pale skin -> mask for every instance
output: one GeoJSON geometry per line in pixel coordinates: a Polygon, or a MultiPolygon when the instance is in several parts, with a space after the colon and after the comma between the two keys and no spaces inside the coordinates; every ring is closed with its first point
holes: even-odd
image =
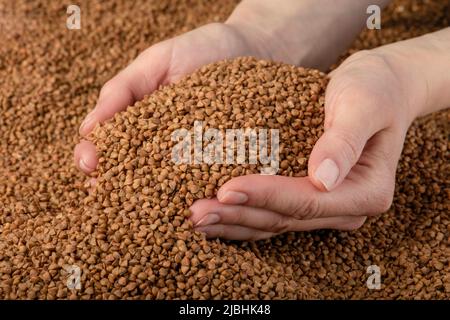
{"type": "MultiPolygon", "coordinates": [[[[237,240],[254,240],[268,238],[287,231],[305,231],[319,229],[353,230],[359,228],[368,216],[376,215],[388,210],[392,201],[395,183],[395,173],[408,127],[415,118],[450,106],[450,28],[420,37],[353,54],[331,74],[325,100],[325,132],[314,147],[308,163],[308,176],[303,178],[253,175],[234,178],[221,187],[216,199],[199,200],[191,206],[192,220],[196,229],[206,233],[209,238],[218,237],[237,240]]],[[[341,0],[339,6],[327,6],[328,0],[287,0],[283,1],[261,0],[243,0],[225,23],[210,24],[152,46],[140,54],[132,63],[104,85],[95,108],[86,118],[80,128],[80,134],[85,137],[98,123],[103,122],[163,84],[172,83],[201,66],[215,61],[242,56],[254,56],[324,70],[336,60],[363,27],[367,16],[365,10],[369,4],[387,5],[388,0],[368,1],[341,0]]],[[[98,161],[94,145],[85,140],[75,147],[75,164],[87,174],[95,170],[98,161]]]]}

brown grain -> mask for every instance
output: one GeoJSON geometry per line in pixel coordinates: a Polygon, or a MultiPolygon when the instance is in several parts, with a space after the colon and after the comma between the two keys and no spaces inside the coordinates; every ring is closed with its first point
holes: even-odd
{"type": "MultiPolygon", "coordinates": [[[[179,166],[179,175],[175,175],[166,155],[169,145],[141,144],[142,139],[133,132],[121,138],[130,142],[126,150],[98,134],[98,142],[104,141],[103,160],[99,166],[99,182],[94,195],[88,196],[84,176],[71,164],[79,124],[95,103],[101,86],[149,45],[208,22],[224,20],[234,7],[236,1],[111,1],[105,2],[79,1],[82,11],[82,30],[69,32],[65,27],[66,4],[61,2],[19,1],[0,3],[0,43],[0,222],[0,299],[86,299],[255,298],[369,298],[450,299],[449,245],[450,239],[449,110],[415,121],[409,131],[398,169],[394,204],[388,212],[368,220],[362,228],[354,232],[322,231],[285,234],[266,241],[238,243],[205,240],[201,234],[194,233],[186,219],[190,214],[186,207],[196,198],[213,196],[219,186],[231,177],[255,170],[252,166],[216,168],[211,167],[206,185],[198,182],[205,180],[203,167],[179,166]],[[369,290],[366,286],[366,266],[376,263],[382,270],[382,290],[369,290]],[[81,269],[81,290],[67,289],[65,265],[78,265],[81,269]],[[181,178],[196,183],[182,186],[181,178]],[[147,162],[132,161],[143,157],[147,162]]],[[[308,99],[323,89],[315,74],[310,91],[286,89],[284,78],[291,79],[300,71],[296,68],[271,64],[257,67],[257,62],[249,60],[258,69],[286,70],[276,81],[281,84],[276,90],[289,90],[289,95],[273,95],[274,101],[255,117],[244,116],[256,107],[242,95],[234,105],[229,100],[225,110],[214,107],[211,102],[221,100],[217,92],[198,85],[196,104],[188,105],[194,117],[221,120],[223,116],[230,117],[240,125],[256,126],[293,127],[297,139],[283,138],[289,145],[300,144],[285,151],[281,164],[282,174],[305,174],[310,147],[319,134],[322,114],[314,120],[302,113],[303,108],[313,105],[308,99]],[[317,132],[304,131],[311,127],[317,132]]],[[[419,35],[449,26],[448,1],[395,0],[382,14],[382,30],[364,31],[347,54],[419,35]]],[[[168,112],[173,106],[163,104],[152,114],[143,114],[150,133],[172,118],[168,112]]],[[[170,91],[180,99],[187,93],[185,84],[163,89],[145,100],[145,109],[170,91]]],[[[126,112],[117,116],[115,121],[126,117],[136,127],[140,126],[138,118],[126,112]]],[[[99,132],[115,132],[114,121],[102,128],[99,132]]],[[[225,69],[233,65],[241,73],[240,63],[219,64],[225,69]]],[[[262,86],[254,93],[262,97],[269,91],[262,86]]],[[[215,76],[207,68],[199,72],[206,78],[215,76]]],[[[186,106],[178,106],[183,113],[186,106]]]]}

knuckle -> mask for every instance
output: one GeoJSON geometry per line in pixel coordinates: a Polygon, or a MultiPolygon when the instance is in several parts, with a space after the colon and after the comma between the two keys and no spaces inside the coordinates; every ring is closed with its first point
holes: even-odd
{"type": "Polygon", "coordinates": [[[373,205],[369,207],[373,208],[366,213],[370,216],[372,216],[377,215],[385,212],[389,210],[392,204],[393,200],[393,194],[389,192],[383,191],[385,192],[380,192],[377,194],[373,195],[371,202],[373,205]]]}
{"type": "MultiPolygon", "coordinates": [[[[264,188],[261,192],[255,193],[255,199],[257,203],[256,206],[262,208],[268,208],[268,209],[276,207],[281,208],[281,207],[285,208],[285,204],[283,203],[284,195],[285,190],[281,187],[280,180],[278,180],[279,176],[271,175],[269,176],[265,176],[264,178],[270,187],[264,188]]],[[[289,210],[289,206],[287,212],[293,212],[293,210],[289,210]]],[[[258,180],[255,180],[255,183],[258,183],[258,180]]]]}
{"type": "Polygon", "coordinates": [[[373,183],[373,186],[377,192],[374,192],[371,196],[370,203],[373,210],[368,214],[371,216],[386,212],[389,210],[393,202],[393,199],[395,187],[395,173],[391,173],[391,171],[386,166],[385,170],[380,171],[378,175],[373,183]]]}
{"type": "Polygon", "coordinates": [[[232,219],[232,223],[238,225],[243,224],[244,220],[244,214],[243,209],[245,208],[239,208],[239,209],[234,211],[233,217],[232,219]]]}
{"type": "Polygon", "coordinates": [[[304,200],[306,201],[298,201],[294,203],[291,212],[293,217],[297,219],[304,220],[308,220],[317,218],[321,216],[322,211],[319,199],[316,196],[312,195],[304,200]]]}
{"type": "Polygon", "coordinates": [[[385,212],[389,210],[392,204],[393,200],[394,187],[387,186],[383,187],[382,185],[376,184],[374,186],[367,190],[354,194],[346,200],[350,203],[349,208],[349,214],[354,216],[358,216],[362,214],[369,217],[378,215],[385,212]],[[374,193],[373,190],[377,190],[374,193]]]}
{"type": "Polygon", "coordinates": [[[263,208],[267,208],[270,207],[271,204],[278,199],[277,189],[275,188],[271,188],[267,189],[263,192],[259,203],[261,204],[259,206],[263,208]]]}
{"type": "Polygon", "coordinates": [[[343,154],[347,161],[354,164],[358,161],[361,151],[361,145],[363,145],[362,141],[356,134],[346,131],[336,130],[333,134],[336,139],[340,142],[340,146],[342,154],[343,154]]]}
{"type": "Polygon", "coordinates": [[[330,127],[338,118],[345,119],[350,115],[357,116],[361,119],[369,119],[376,112],[384,111],[386,104],[381,102],[381,97],[376,91],[376,89],[361,76],[352,76],[350,72],[338,78],[333,83],[334,89],[330,95],[328,106],[326,111],[327,125],[330,127]]]}
{"type": "Polygon", "coordinates": [[[392,78],[392,69],[391,64],[384,55],[367,50],[363,50],[353,54],[345,60],[331,80],[330,83],[334,89],[334,97],[332,105],[343,105],[356,108],[364,101],[366,105],[370,105],[379,109],[385,106],[381,103],[383,95],[379,94],[378,86],[374,86],[375,75],[382,77],[387,77],[392,78]],[[368,70],[371,72],[364,71],[368,70]]]}
{"type": "Polygon", "coordinates": [[[379,213],[381,213],[385,212],[389,210],[392,204],[393,200],[393,196],[391,195],[383,194],[378,200],[379,205],[378,208],[379,213]]]}
{"type": "Polygon", "coordinates": [[[292,219],[281,216],[279,216],[271,223],[268,229],[269,230],[272,232],[279,234],[283,233],[289,230],[291,220],[292,219]]]}

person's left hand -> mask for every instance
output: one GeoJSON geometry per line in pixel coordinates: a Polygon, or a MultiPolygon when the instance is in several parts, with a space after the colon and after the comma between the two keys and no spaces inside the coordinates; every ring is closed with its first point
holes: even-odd
{"type": "MultiPolygon", "coordinates": [[[[111,79],[102,87],[96,107],[87,115],[80,128],[79,132],[83,137],[87,137],[97,124],[102,123],[112,118],[115,114],[124,110],[136,101],[140,100],[146,95],[150,94],[160,86],[175,82],[196,69],[209,63],[225,59],[229,59],[241,56],[255,56],[268,59],[273,48],[261,45],[261,43],[266,43],[264,35],[253,30],[249,30],[230,23],[211,23],[188,32],[153,45],[145,50],[128,66],[111,79]]],[[[75,148],[74,157],[75,163],[84,173],[89,174],[95,171],[98,161],[96,149],[93,143],[84,139],[75,148]]]]}
{"type": "Polygon", "coordinates": [[[331,229],[350,230],[359,228],[368,216],[387,211],[391,204],[394,190],[396,168],[401,152],[407,129],[415,116],[411,110],[412,98],[421,99],[420,90],[411,93],[410,79],[402,78],[402,73],[397,71],[398,61],[379,52],[364,51],[353,55],[331,74],[331,79],[326,91],[325,108],[325,131],[314,147],[308,163],[308,177],[296,178],[277,176],[249,175],[235,178],[224,184],[218,192],[217,199],[204,199],[196,201],[191,207],[192,214],[191,218],[197,230],[204,232],[211,238],[217,237],[238,240],[256,240],[270,237],[288,231],[304,231],[316,229],[331,229]]]}

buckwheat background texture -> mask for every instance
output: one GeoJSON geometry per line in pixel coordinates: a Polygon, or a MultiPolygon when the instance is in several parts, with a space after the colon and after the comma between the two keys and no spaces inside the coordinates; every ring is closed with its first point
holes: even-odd
{"type": "MultiPolygon", "coordinates": [[[[79,2],[82,12],[81,30],[68,30],[65,25],[67,3],[56,1],[4,1],[0,2],[0,155],[0,299],[85,299],[258,298],[367,298],[448,299],[450,295],[450,217],[449,110],[416,121],[410,128],[398,169],[394,203],[388,212],[368,220],[362,228],[353,232],[323,231],[285,234],[269,240],[250,243],[206,241],[202,235],[191,231],[185,208],[194,199],[213,195],[217,187],[229,177],[249,172],[255,168],[234,168],[230,171],[214,168],[174,168],[163,159],[164,152],[142,138],[154,139],[153,129],[161,126],[157,119],[170,119],[171,104],[158,109],[155,103],[170,94],[174,101],[187,98],[182,93],[197,85],[192,101],[214,100],[218,98],[202,88],[220,67],[228,73],[261,72],[281,86],[277,92],[288,92],[274,97],[272,103],[263,100],[272,117],[261,113],[258,125],[281,128],[298,144],[294,154],[283,154],[282,174],[303,176],[310,147],[321,131],[320,112],[323,102],[324,74],[248,58],[211,65],[197,72],[203,79],[200,85],[190,78],[148,97],[98,130],[94,139],[104,157],[99,166],[99,184],[90,196],[84,185],[85,177],[73,165],[73,149],[78,140],[78,126],[94,105],[101,86],[151,44],[213,21],[223,21],[232,10],[237,1],[84,1],[79,2]],[[368,290],[366,268],[374,263],[382,269],[382,286],[381,290],[368,290]],[[81,290],[67,289],[66,265],[77,265],[81,271],[81,290]],[[122,137],[133,159],[121,158],[120,148],[111,156],[117,141],[108,141],[102,133],[130,134],[122,137]],[[133,110],[140,110],[127,125],[136,124],[136,129],[129,132],[116,123],[133,117],[133,110]],[[284,79],[296,79],[305,85],[295,94],[284,79]],[[154,163],[139,163],[140,156],[152,154],[154,163]],[[296,121],[300,121],[307,134],[300,138],[296,121]],[[180,178],[196,182],[183,184],[173,176],[177,169],[180,178]],[[117,174],[120,168],[125,173],[114,181],[117,174]],[[105,175],[112,169],[109,184],[105,175]],[[150,119],[156,127],[148,129],[150,119]],[[205,169],[214,172],[205,177],[205,169]]],[[[450,18],[449,0],[395,0],[383,13],[382,30],[363,31],[347,54],[423,34],[448,26],[450,18]]],[[[203,110],[196,117],[213,117],[224,110],[193,104],[192,109],[203,110]]],[[[233,120],[246,112],[232,109],[227,114],[233,120]]],[[[228,88],[240,93],[234,84],[228,88]]]]}

